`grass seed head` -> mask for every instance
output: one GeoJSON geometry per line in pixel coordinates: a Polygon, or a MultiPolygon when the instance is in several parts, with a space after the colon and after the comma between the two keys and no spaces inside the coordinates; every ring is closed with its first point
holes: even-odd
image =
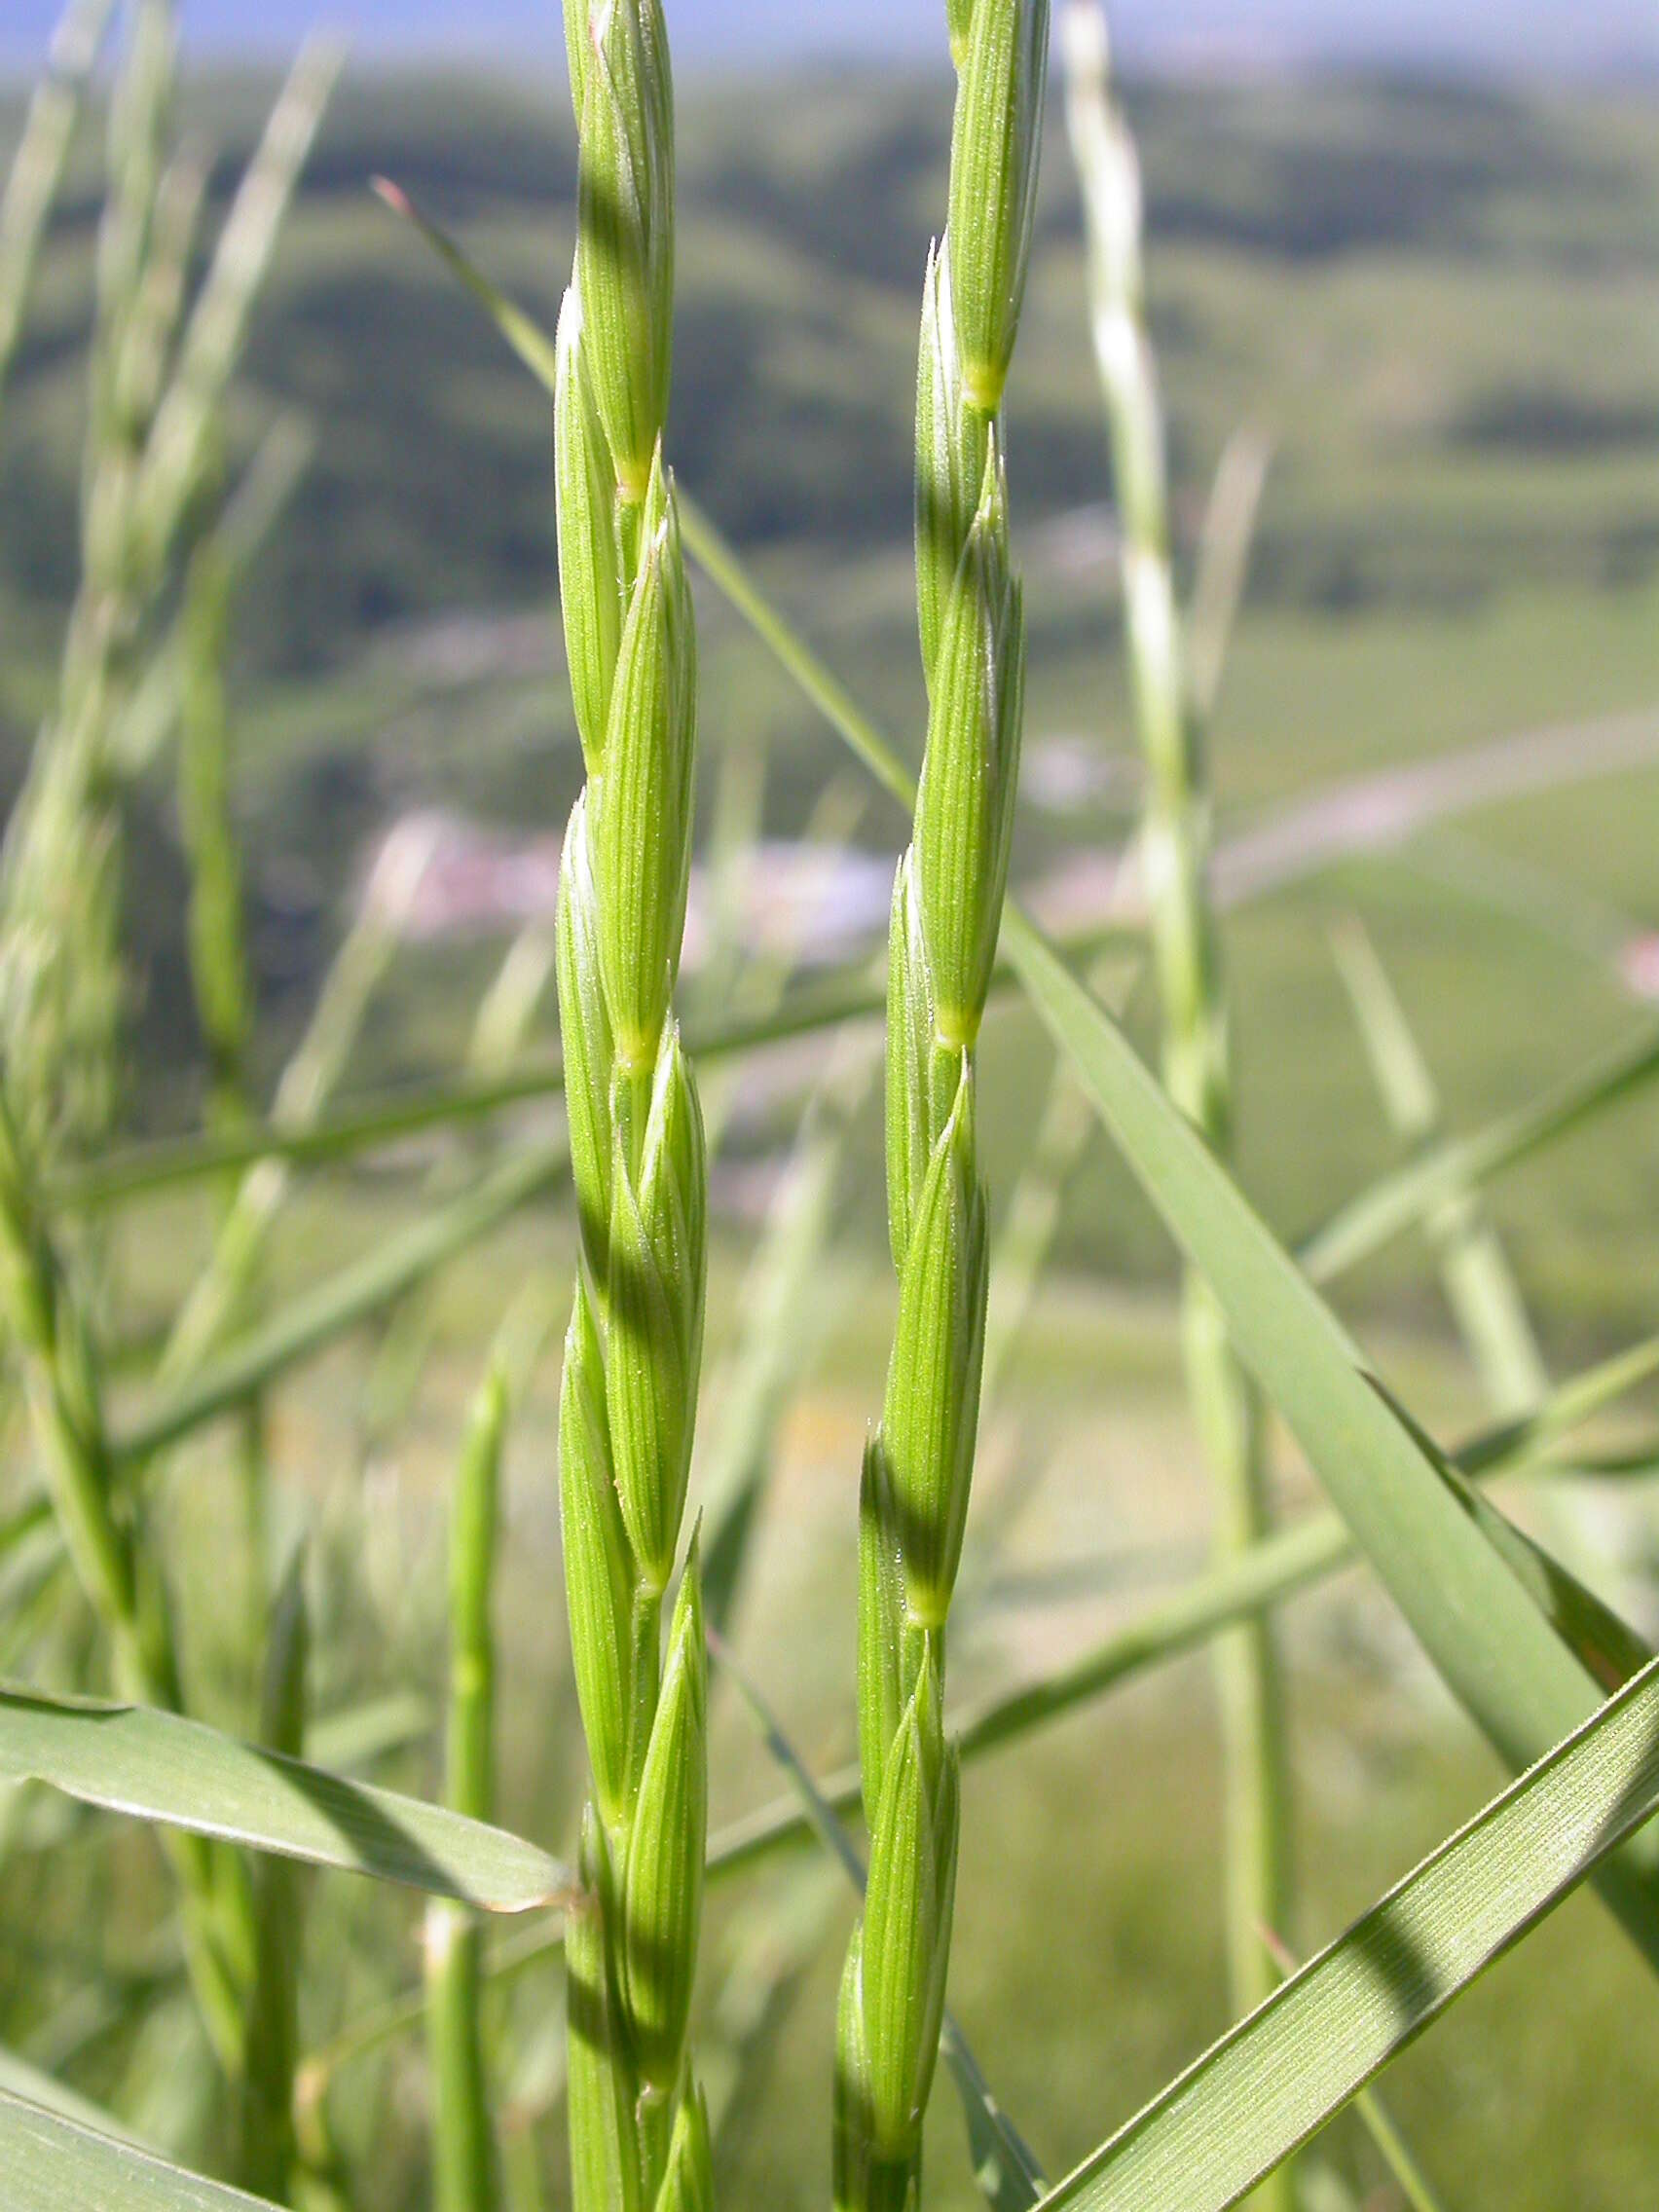
{"type": "Polygon", "coordinates": [[[905,1710],[892,1751],[873,1836],[862,1946],[861,1991],[871,2145],[878,2157],[899,2161],[914,2157],[938,2050],[938,2029],[948,1952],[950,1913],[956,1852],[956,1794],[942,1735],[940,1684],[930,1655],[905,1710]]]}
{"type": "Polygon", "coordinates": [[[689,879],[697,725],[695,631],[672,486],[663,475],[659,449],[645,508],[647,531],[620,644],[601,773],[593,781],[590,818],[601,964],[618,1061],[630,1074],[647,1073],[653,1065],[678,970],[689,879]]]}
{"type": "Polygon", "coordinates": [[[924,672],[931,688],[941,622],[982,483],[990,432],[989,418],[964,405],[952,299],[949,245],[946,240],[930,248],[918,359],[915,454],[915,544],[919,623],[924,672]]]}
{"type": "Polygon", "coordinates": [[[672,88],[660,6],[653,0],[606,0],[592,12],[590,45],[581,64],[577,276],[596,402],[608,438],[617,486],[630,502],[643,498],[666,418],[671,370],[674,272],[674,163],[672,88]]]}
{"type": "Polygon", "coordinates": [[[976,0],[961,67],[952,144],[949,231],[956,327],[964,401],[988,417],[999,410],[1015,341],[1025,283],[1035,208],[1049,46],[1049,0],[976,0]]]}

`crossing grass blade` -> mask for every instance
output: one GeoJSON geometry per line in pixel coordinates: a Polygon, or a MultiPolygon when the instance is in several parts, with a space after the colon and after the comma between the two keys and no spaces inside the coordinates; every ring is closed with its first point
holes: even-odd
{"type": "Polygon", "coordinates": [[[115,1705],[8,1687],[0,1691],[0,1776],[44,1784],[92,1805],[325,1867],[365,1874],[503,1913],[560,1904],[571,1891],[567,1869],[527,1842],[448,1810],[358,1783],[220,1734],[197,1722],[142,1707],[115,1705]]]}
{"type": "Polygon", "coordinates": [[[79,2212],[275,2212],[267,2201],[187,2172],[129,2143],[0,2091],[0,2164],[6,2212],[62,2212],[71,2205],[79,2212]]]}
{"type": "Polygon", "coordinates": [[[1309,1963],[1043,2200],[1046,2212],[1222,2212],[1311,2136],[1486,1969],[1659,1810],[1659,1666],[1657,1660],[1309,1963]]]}
{"type": "MultiPolygon", "coordinates": [[[[458,1128],[526,1104],[557,1097],[564,1091],[564,1063],[556,1053],[522,1060],[502,1075],[403,1087],[373,1094],[307,1128],[283,1128],[268,1118],[238,1131],[203,1139],[200,1134],[154,1139],[108,1153],[95,1161],[61,1168],[45,1178],[45,1195],[55,1212],[91,1213],[180,1185],[214,1179],[267,1157],[313,1167],[378,1151],[431,1130],[458,1128]]],[[[762,1049],[881,1015],[887,981],[866,960],[824,981],[796,988],[778,1006],[715,1021],[686,1018],[686,1047],[702,1064],[736,1060],[762,1049]]],[[[1080,931],[1057,940],[1068,956],[1082,957],[1130,941],[1124,931],[1115,925],[1080,931]]],[[[1007,996],[1014,985],[1006,964],[992,977],[992,997],[1007,996]]]]}
{"type": "MultiPolygon", "coordinates": [[[[1038,1678],[986,1696],[962,1717],[959,1740],[964,1762],[987,1755],[1080,1709],[1138,1675],[1193,1649],[1222,1629],[1294,1597],[1356,1560],[1355,1542],[1339,1513],[1325,1509],[1156,1603],[1075,1659],[1038,1678]]],[[[1659,1338],[1654,1338],[1562,1383],[1529,1422],[1493,1427],[1459,1448],[1455,1464],[1471,1480],[1549,1470],[1548,1453],[1573,1425],[1592,1419],[1659,1369],[1659,1338]]],[[[860,1775],[856,1765],[821,1779],[808,1777],[812,1810],[798,1782],[791,1793],[711,1835],[708,1871],[711,1884],[735,1879],[780,1851],[805,1843],[821,1831],[820,1805],[835,1820],[858,1807],[860,1775]]],[[[410,1990],[348,2026],[308,2063],[315,2077],[326,2079],[415,2028],[422,2018],[422,1993],[410,1990]]],[[[518,1932],[498,1944],[483,1970],[489,1981],[505,1982],[559,1952],[563,1933],[556,1928],[518,1932]]]]}
{"type": "MultiPolygon", "coordinates": [[[[1446,1680],[1510,1764],[1520,1770],[1581,1723],[1597,1699],[1595,1685],[1415,1435],[1373,1383],[1346,1333],[1150,1075],[1127,1042],[1031,926],[1011,915],[1004,942],[1038,1014],[1074,1063],[1101,1117],[1175,1238],[1211,1283],[1243,1358],[1282,1415],[1352,1532],[1446,1680]]],[[[1640,1851],[1604,1870],[1603,1888],[1638,1945],[1659,1967],[1659,1855],[1649,1837],[1640,1851]]]]}

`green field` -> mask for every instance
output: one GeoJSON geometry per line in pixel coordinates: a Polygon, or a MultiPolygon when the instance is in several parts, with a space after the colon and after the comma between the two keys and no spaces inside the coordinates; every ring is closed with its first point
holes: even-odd
{"type": "MultiPolygon", "coordinates": [[[[1651,98],[1317,81],[1143,86],[1129,103],[1146,160],[1153,328],[1167,394],[1181,576],[1190,575],[1212,470],[1240,426],[1272,442],[1267,493],[1211,742],[1222,851],[1322,793],[1553,730],[1536,789],[1474,802],[1249,899],[1229,919],[1242,1186],[1291,1240],[1396,1158],[1330,953],[1332,926],[1366,919],[1459,1129],[1532,1096],[1651,1018],[1620,964],[1659,923],[1659,114],[1651,98]],[[1609,722],[1636,730],[1613,767],[1597,751],[1609,722]]],[[[340,93],[283,244],[232,416],[239,459],[282,408],[304,413],[315,458],[238,612],[234,709],[267,1083],[294,1045],[386,825],[438,807],[511,840],[557,833],[582,773],[558,640],[546,399],[367,182],[394,177],[550,327],[573,235],[574,144],[562,89],[359,73],[340,93]]],[[[924,720],[908,549],[917,277],[941,198],[949,89],[851,77],[772,88],[692,83],[682,91],[675,455],[690,487],[826,657],[914,760],[924,720]]],[[[997,2091],[1056,2176],[1224,2026],[1210,1676],[1196,1657],[970,1772],[952,2000],[997,2091]]],[[[984,1438],[981,1478],[1019,1499],[952,1661],[965,1699],[1095,1636],[1203,1561],[1207,1503],[1180,1391],[1167,1241],[1101,1139],[1072,1179],[1051,1279],[984,1438]],[[1068,1604],[1043,1610],[1019,1584],[1078,1559],[1102,1563],[1068,1604]]],[[[286,1520],[314,1519],[322,1710],[413,1682],[441,1703],[443,1492],[482,1344],[523,1279],[569,1274],[569,1210],[545,1206],[454,1269],[404,1337],[367,1331],[286,1380],[270,1404],[286,1520]]],[[[1654,2187],[1659,2025],[1638,1964],[1597,1903],[1579,1897],[1386,2077],[1383,2092],[1451,2207],[1628,2212],[1654,2187]]],[[[1139,805],[1074,187],[1055,115],[1010,430],[1032,630],[1026,762],[1102,761],[1079,799],[1024,804],[1014,876],[1036,896],[1065,866],[1117,853],[1139,805]]],[[[825,1768],[851,1749],[856,1469],[892,1326],[875,1099],[848,1135],[818,1344],[792,1382],[736,1644],[775,1680],[794,1738],[825,1768]]],[[[172,1955],[153,1956],[161,1866],[147,1839],[40,1800],[0,1800],[0,2041],[126,2104],[184,2156],[222,2132],[167,2089],[195,2031],[172,1955]],[[113,1994],[150,1974],[161,2000],[142,2027],[113,1994]],[[79,1898],[108,1880],[118,1908],[93,1930],[79,1898]]],[[[1499,1773],[1369,1583],[1354,1574],[1289,1613],[1303,1952],[1310,1951],[1493,1791],[1499,1773]]],[[[98,164],[85,133],[0,438],[0,798],[20,781],[76,573],[75,497],[98,164]]],[[[1656,1325],[1659,1158],[1648,1093],[1494,1188],[1491,1202],[1553,1367],[1563,1376],[1656,1325]]],[[[502,1608],[504,1825],[563,1848],[581,1797],[580,1742],[559,1623],[552,1362],[514,1435],[502,1608]]],[[[856,843],[890,863],[904,828],[714,592],[701,585],[705,824],[751,803],[769,838],[796,839],[838,780],[856,843]]],[[[821,1935],[733,2091],[719,2155],[726,2202],[789,2208],[824,2201],[834,1986],[852,1898],[801,1881],[798,1862],[756,1893],[821,1935]]],[[[136,792],[129,827],[130,1136],[192,1127],[203,1094],[180,925],[184,870],[169,775],[136,792]]],[[[1484,1418],[1420,1236],[1409,1236],[1343,1285],[1342,1308],[1391,1386],[1447,1442],[1484,1418]]],[[[459,1172],[463,1147],[428,1141],[303,1182],[276,1239],[270,1303],[346,1264],[459,1172]]],[[[453,1071],[501,932],[408,944],[375,1001],[347,1092],[453,1071]]],[[[370,2212],[424,2203],[424,2115],[418,2038],[361,2063],[336,2120],[370,2212]]],[[[708,1432],[724,1403],[744,1266],[792,1127],[780,1106],[738,1117],[716,1168],[708,1432]]],[[[358,1884],[313,1889],[308,1956],[350,1961],[302,2026],[313,2046],[417,1971],[411,1912],[358,1884]]],[[[111,1262],[135,1349],[160,1331],[208,1247],[208,1202],[166,1196],[125,1214],[111,1262]]],[[[1013,1192],[1052,1065],[1033,1016],[1011,1007],[986,1025],[983,1162],[999,1205],[1013,1192]]],[[[1634,1488],[1576,1525],[1593,1575],[1653,1629],[1659,1522],[1634,1488]]],[[[236,1577],[185,1576],[192,1682],[208,1715],[238,1724],[236,1577]]],[[[219,1434],[169,1461],[166,1528],[182,1561],[214,1559],[234,1532],[219,1434]]],[[[225,192],[270,88],[239,79],[192,86],[185,110],[225,192]]],[[[566,2189],[554,2057],[523,2032],[510,2121],[535,2128],[551,2204],[566,2189]]],[[[715,1822],[773,1795],[776,1777],[729,1700],[715,1730],[715,1822]]],[[[708,2019],[741,2022],[756,1933],[720,1899],[705,1944],[708,2019]]],[[[929,2124],[940,2212],[977,2202],[943,2077],[929,2124]]],[[[1368,2208],[1400,2203],[1351,2117],[1326,2146],[1368,2208]]],[[[430,1794],[432,1729],[375,1775],[430,1794]]],[[[509,2000],[521,2030],[561,1986],[541,1969],[509,2000]]],[[[1282,1499],[1307,1501],[1311,1480],[1279,1437],[1282,1499]]],[[[1138,982],[1128,1022],[1150,1051],[1156,1009],[1138,982]]],[[[690,1016],[719,1003],[719,979],[687,976],[690,1016]]]]}

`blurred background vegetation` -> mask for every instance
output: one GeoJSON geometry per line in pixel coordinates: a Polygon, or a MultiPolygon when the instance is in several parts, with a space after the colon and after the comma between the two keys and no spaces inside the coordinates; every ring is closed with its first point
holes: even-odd
{"type": "MultiPolygon", "coordinates": [[[[1259,528],[1211,740],[1221,850],[1265,830],[1313,855],[1331,813],[1284,813],[1335,793],[1353,841],[1231,917],[1241,1182],[1284,1236],[1301,1235],[1396,1157],[1330,952],[1333,923],[1365,916],[1458,1127],[1531,1095],[1632,1028],[1659,965],[1659,112],[1651,92],[1338,77],[1130,86],[1146,173],[1152,321],[1167,400],[1182,577],[1226,440],[1247,425],[1272,449],[1259,528]],[[1414,765],[1461,756],[1426,819],[1401,819],[1414,765]]],[[[401,183],[550,328],[573,238],[574,145],[563,88],[451,70],[348,76],[310,165],[233,399],[234,460],[290,408],[315,436],[312,465],[237,603],[231,666],[237,813],[247,861],[262,1096],[293,1049],[390,827],[441,814],[454,896],[423,916],[371,1007],[349,1088],[452,1071],[582,773],[557,639],[547,402],[484,319],[367,190],[376,172],[401,183]]],[[[941,200],[949,106],[944,77],[847,72],[683,88],[674,448],[682,477],[861,698],[919,755],[923,715],[907,541],[918,275],[941,200]]],[[[970,1774],[953,1991],[991,2080],[1057,2173],[1223,2024],[1209,1686],[1197,1659],[970,1774]]],[[[1030,1493],[961,1631],[964,1689],[1016,1674],[1203,1559],[1206,1504],[1179,1390],[1167,1246],[1101,1142],[1072,1182],[1042,1309],[985,1435],[983,1480],[1030,1493]],[[1021,1591],[1077,1559],[1106,1561],[1057,1611],[1021,1591]]],[[[1098,907],[1139,808],[1075,185],[1055,123],[1010,430],[1033,634],[1025,780],[1014,874],[1036,897],[1098,907]]],[[[380,1416],[390,1337],[361,1334],[273,1397],[272,1457],[318,1526],[320,1700],[441,1684],[443,1491],[483,1343],[525,1275],[569,1268],[570,1223],[548,1207],[445,1276],[389,1425],[380,1416]]],[[[1391,2097],[1452,2204],[1622,2211],[1652,2194],[1659,2024],[1606,1924],[1577,1900],[1397,2069],[1391,2097]]],[[[832,1764],[851,1743],[853,1491],[889,1327],[877,1107],[853,1124],[812,1353],[783,1419],[742,1634],[813,1759],[832,1764]]],[[[1303,1926],[1309,1949],[1491,1791],[1496,1768],[1354,1578],[1289,1614],[1303,1926]]],[[[11,804],[47,705],[77,569],[76,498],[100,165],[88,130],[60,206],[0,441],[0,803],[11,804]]],[[[189,2044],[184,2008],[64,2019],[78,1946],[116,1990],[169,1971],[143,1951],[158,1871],[148,1839],[38,1812],[0,1866],[0,2035],[101,2093],[189,2044]],[[110,1868],[108,1920],[85,1903],[110,1868]]],[[[851,846],[810,926],[873,945],[903,828],[713,593],[703,592],[705,815],[745,819],[787,862],[829,789],[842,789],[851,846]]],[[[1655,1325],[1659,1152],[1642,1103],[1500,1184],[1491,1203],[1560,1373],[1655,1325]]],[[[502,1822],[562,1844],[579,1790],[579,1746],[557,1619],[552,1375],[542,1374],[514,1434],[502,1605],[502,1822]]],[[[132,992],[124,1124],[130,1135],[193,1126],[204,1086],[186,973],[182,850],[170,771],[132,794],[127,892],[132,992]]],[[[813,1967],[743,2075],[720,2156],[732,2204],[820,2201],[833,1977],[849,1908],[831,1895],[813,1967]]],[[[1346,1286],[1346,1310],[1408,1403],[1451,1437],[1479,1418],[1420,1238],[1404,1239],[1346,1286]]],[[[710,1428],[757,1222],[793,1129],[777,1086],[748,1083],[716,1170],[710,1428]]],[[[283,1217],[274,1282],[315,1280],[419,1206],[437,1149],[308,1178],[283,1217]]],[[[339,1964],[308,2046],[413,1972],[415,1916],[393,1899],[318,1883],[307,1941],[339,1964]]],[[[412,2048],[364,2061],[341,2129],[370,2208],[420,2202],[421,2089],[412,2048]]],[[[112,1261],[135,1346],[159,1331],[208,1249],[212,1204],[175,1196],[125,1216],[112,1261]]],[[[1032,1017],[1010,1008],[988,1028],[981,1077],[991,1188],[1010,1193],[1051,1069],[1032,1017]]],[[[264,76],[218,73],[188,84],[182,116],[224,199],[271,100],[264,76]]],[[[233,1718],[237,1578],[182,1575],[203,1711],[233,1718]]],[[[217,1557],[228,1507],[211,1438],[177,1459],[166,1510],[180,1558],[217,1557]]],[[[772,1792],[762,1758],[731,1716],[717,1753],[717,1821],[772,1792]]],[[[1651,1610],[1652,1516],[1619,1500],[1619,1594],[1651,1610]]],[[[557,1983],[521,1984],[515,2115],[541,2118],[534,2026],[557,1983]]],[[[743,1981],[747,1922],[720,1899],[710,1945],[710,2005],[743,1981]]],[[[945,2095],[934,2115],[940,2205],[973,2201],[945,2095]]],[[[1335,2157],[1366,2203],[1392,2204],[1365,2138],[1343,2123],[1335,2157]]],[[[430,1784],[429,1735],[381,1768],[404,1788],[430,1784]]],[[[687,1009],[718,1002],[723,970],[690,968],[687,1009]]],[[[550,2202],[564,2187],[559,2128],[540,2137],[550,2202]]],[[[764,879],[742,926],[777,925],[764,879]]],[[[1150,1046],[1155,1013],[1143,986],[1128,1020],[1150,1046]]],[[[22,113],[0,103],[0,165],[22,113]]],[[[1285,1445],[1285,1495],[1309,1487],[1285,1445]]]]}

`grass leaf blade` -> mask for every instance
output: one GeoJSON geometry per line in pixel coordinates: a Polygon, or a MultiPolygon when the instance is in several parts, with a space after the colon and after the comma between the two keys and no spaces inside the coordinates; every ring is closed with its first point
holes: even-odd
{"type": "Polygon", "coordinates": [[[1659,1808],[1659,1662],[1654,1662],[1622,1693],[1503,1793],[1223,2040],[1043,2201],[1047,2212],[1224,2212],[1311,2135],[1474,1979],[1659,1808]]]}
{"type": "Polygon", "coordinates": [[[323,1866],[390,1880],[495,1911],[514,1912],[558,1903],[570,1890],[570,1872],[531,1844],[439,1807],[353,1782],[221,1734],[197,1722],[146,1708],[57,1697],[35,1690],[0,1689],[0,1776],[45,1784],[88,1803],[323,1866]]]}

